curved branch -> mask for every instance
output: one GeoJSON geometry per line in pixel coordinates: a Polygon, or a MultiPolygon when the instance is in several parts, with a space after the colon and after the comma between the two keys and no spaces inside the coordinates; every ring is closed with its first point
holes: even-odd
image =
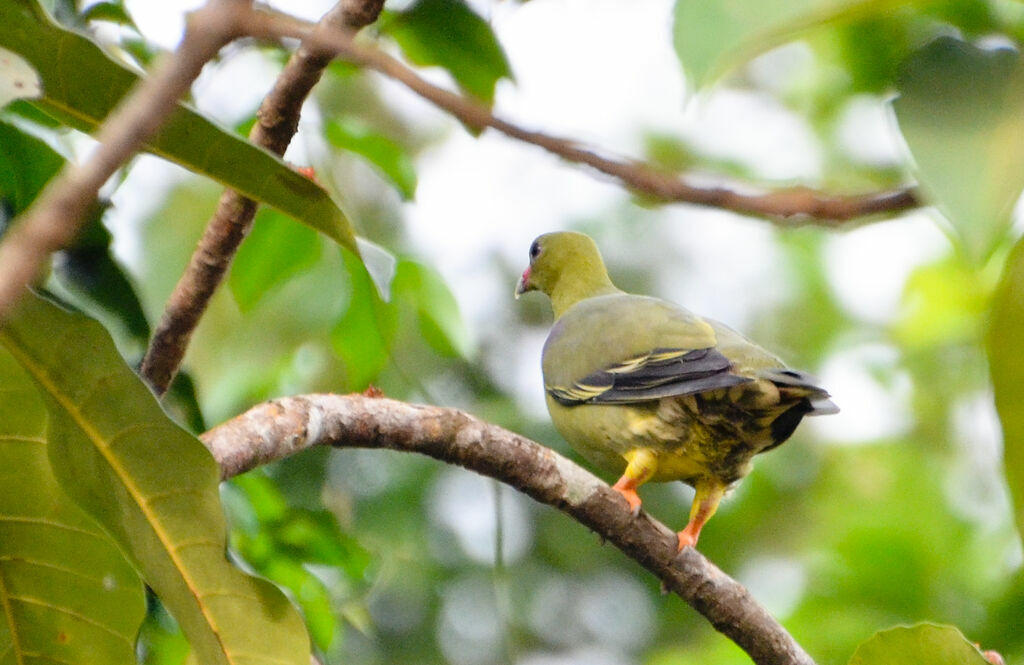
{"type": "MultiPolygon", "coordinates": [[[[159,396],[166,392],[179,368],[192,334],[226,272],[241,243],[250,229],[259,204],[228,188],[223,192],[187,267],[171,294],[142,361],[140,374],[159,396]]],[[[307,38],[296,50],[278,76],[273,87],[264,99],[257,114],[257,120],[249,134],[249,141],[282,156],[297,130],[303,104],[334,55],[307,38]]],[[[322,31],[353,31],[375,21],[381,10],[384,0],[342,0],[324,16],[310,34],[315,35],[322,31]]]]}
{"type": "Polygon", "coordinates": [[[676,175],[638,161],[620,161],[603,156],[568,139],[525,128],[494,115],[488,108],[470,99],[429,83],[404,64],[380,50],[357,43],[349,35],[337,30],[321,31],[313,36],[310,24],[283,16],[266,15],[254,31],[270,36],[311,38],[344,59],[373,70],[397,81],[436,106],[446,111],[468,126],[478,129],[492,128],[510,137],[539,147],[568,161],[583,164],[618,180],[634,192],[665,202],[688,203],[770,218],[792,225],[810,222],[841,222],[860,217],[884,213],[896,213],[922,205],[917,188],[908,188],[858,195],[838,195],[821,192],[807,187],[795,187],[755,193],[743,193],[736,187],[702,187],[694,185],[676,175]]]}
{"type": "Polygon", "coordinates": [[[592,474],[553,451],[526,438],[455,409],[418,405],[363,395],[312,394],[267,401],[200,436],[216,458],[225,479],[313,446],[383,448],[420,453],[497,479],[542,502],[559,509],[591,529],[659,578],[666,589],[673,591],[704,616],[720,631],[740,645],[758,665],[815,665],[812,659],[746,590],[691,547],[676,554],[677,537],[672,531],[645,513],[634,516],[621,496],[592,474]]]}

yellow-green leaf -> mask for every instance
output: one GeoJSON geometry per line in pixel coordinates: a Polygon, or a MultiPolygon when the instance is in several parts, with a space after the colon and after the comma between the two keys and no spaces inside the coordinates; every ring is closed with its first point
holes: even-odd
{"type": "Polygon", "coordinates": [[[310,643],[298,612],[278,589],[266,581],[244,574],[225,559],[226,529],[218,493],[219,469],[204,446],[165,415],[155,398],[118,355],[110,338],[98,323],[82,315],[70,313],[38,297],[24,297],[0,335],[1,342],[37,384],[51,414],[49,456],[55,476],[62,486],[114,539],[179,622],[200,662],[206,664],[263,665],[308,664],[310,643]]]}
{"type": "Polygon", "coordinates": [[[912,664],[943,665],[990,665],[978,649],[965,638],[956,627],[923,623],[912,626],[899,626],[878,632],[859,646],[848,665],[908,665],[912,664]]]}
{"type": "Polygon", "coordinates": [[[1018,532],[1024,535],[1024,411],[1021,407],[1024,403],[1024,355],[1021,351],[1021,341],[1024,337],[1024,240],[1020,240],[1011,253],[993,302],[989,325],[987,350],[996,405],[1003,431],[1004,469],[1015,507],[1014,512],[1018,532]]]}
{"type": "Polygon", "coordinates": [[[106,533],[62,492],[53,476],[47,456],[47,412],[34,384],[6,350],[0,349],[0,663],[26,663],[33,660],[86,665],[94,663],[135,664],[135,637],[145,613],[144,590],[137,574],[106,533]]]}

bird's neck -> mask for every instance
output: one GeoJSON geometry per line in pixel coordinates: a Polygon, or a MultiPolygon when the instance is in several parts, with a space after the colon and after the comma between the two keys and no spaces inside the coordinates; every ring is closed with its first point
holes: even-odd
{"type": "Polygon", "coordinates": [[[602,268],[600,271],[589,271],[582,273],[570,273],[558,281],[550,294],[555,320],[559,318],[573,305],[585,299],[603,295],[607,295],[621,292],[611,281],[602,268]]]}

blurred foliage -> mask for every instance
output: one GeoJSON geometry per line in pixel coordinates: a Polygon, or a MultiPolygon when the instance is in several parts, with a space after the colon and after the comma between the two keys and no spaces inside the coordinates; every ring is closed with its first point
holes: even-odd
{"type": "Polygon", "coordinates": [[[447,70],[463,90],[480,100],[489,104],[493,102],[495,87],[499,79],[513,77],[509,64],[501,46],[486,22],[461,0],[417,0],[410,8],[395,12],[386,11],[381,17],[377,25],[381,32],[394,38],[410,61],[420,66],[440,66],[447,70]]]}
{"type": "MultiPolygon", "coordinates": [[[[725,244],[672,210],[623,193],[617,202],[560,223],[595,235],[620,286],[706,306],[737,296],[744,303],[740,328],[799,367],[820,372],[845,412],[804,426],[733,492],[703,536],[700,550],[751,590],[822,665],[916,660],[924,627],[877,633],[896,624],[941,621],[1014,663],[1024,659],[1024,578],[1018,529],[1024,529],[1024,427],[1020,421],[1024,258],[1012,209],[1021,189],[1020,49],[1024,8],[1008,0],[740,2],[675,0],[673,35],[653,25],[651,38],[673,43],[697,99],[734,91],[768,97],[797,118],[817,140],[823,164],[807,184],[841,192],[870,191],[920,180],[936,209],[907,223],[944,232],[942,249],[906,259],[890,249],[902,220],[832,232],[813,227],[765,231],[765,223],[722,214],[708,223],[731,235],[725,244]],[[896,120],[909,154],[865,155],[848,117],[865,107],[896,120]],[[742,282],[732,290],[712,281],[725,275],[742,282]],[[999,446],[993,392],[1006,439],[999,446]],[[840,269],[845,254],[856,255],[855,269],[840,269]],[[850,250],[869,233],[869,252],[850,250]],[[888,271],[885,262],[906,263],[904,273],[888,271]]],[[[434,147],[459,127],[411,107],[377,76],[334,62],[316,93],[298,139],[323,189],[279,163],[255,172],[239,137],[190,110],[200,134],[175,140],[203,154],[215,136],[225,165],[254,192],[276,172],[321,200],[331,191],[359,231],[362,260],[279,212],[262,210],[197,332],[167,408],[194,433],[268,398],[307,391],[360,391],[372,384],[394,398],[455,406],[568,452],[546,418],[519,388],[550,322],[542,300],[510,301],[528,246],[479,248],[439,230],[412,229],[407,213],[428,186],[434,147]],[[481,252],[479,273],[460,275],[435,254],[437,245],[481,252]]],[[[656,581],[570,519],[460,469],[389,451],[317,450],[276,463],[222,486],[232,561],[278,584],[297,605],[323,662],[364,664],[621,663],[731,665],[749,660],[678,598],[661,596],[656,581]]],[[[157,52],[120,2],[97,2],[85,10],[68,0],[47,5],[62,27],[41,19],[33,2],[8,2],[0,43],[28,39],[11,26],[27,26],[47,95],[40,103],[14,102],[0,113],[0,228],[25,209],[82,142],[74,130],[90,129],[123,91],[123,59],[146,65],[157,52]],[[79,34],[101,35],[110,60],[79,34]]],[[[150,184],[141,159],[108,189],[115,206],[99,205],[78,244],[58,258],[46,286],[102,322],[132,365],[214,208],[222,176],[185,159],[197,173],[150,184]],[[149,201],[139,226],[112,222],[117,202],[149,201]]],[[[514,82],[511,64],[481,2],[419,0],[390,9],[368,38],[386,37],[416,66],[443,68],[462,90],[491,105],[499,80],[514,82]]],[[[752,160],[720,155],[664,128],[636,127],[648,159],[671,171],[776,183],[752,160]]],[[[144,663],[182,663],[188,648],[167,608],[151,594],[138,650],[144,663]]],[[[644,488],[645,509],[674,525],[685,514],[691,490],[665,484],[644,488]]],[[[977,651],[951,629],[935,629],[974,657],[977,651]]],[[[267,49],[261,55],[278,67],[285,54],[267,49]]]]}

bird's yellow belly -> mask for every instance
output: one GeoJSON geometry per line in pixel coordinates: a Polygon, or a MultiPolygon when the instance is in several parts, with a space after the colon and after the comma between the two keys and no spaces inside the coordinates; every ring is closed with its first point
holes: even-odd
{"type": "Polygon", "coordinates": [[[657,467],[650,480],[663,482],[677,480],[691,483],[698,478],[719,474],[714,470],[721,462],[722,453],[730,447],[730,442],[714,440],[706,428],[695,421],[668,423],[658,416],[656,402],[649,407],[617,405],[613,407],[599,405],[561,406],[549,397],[549,409],[555,426],[572,447],[591,463],[612,473],[622,474],[631,452],[646,448],[657,456],[657,467]]]}

